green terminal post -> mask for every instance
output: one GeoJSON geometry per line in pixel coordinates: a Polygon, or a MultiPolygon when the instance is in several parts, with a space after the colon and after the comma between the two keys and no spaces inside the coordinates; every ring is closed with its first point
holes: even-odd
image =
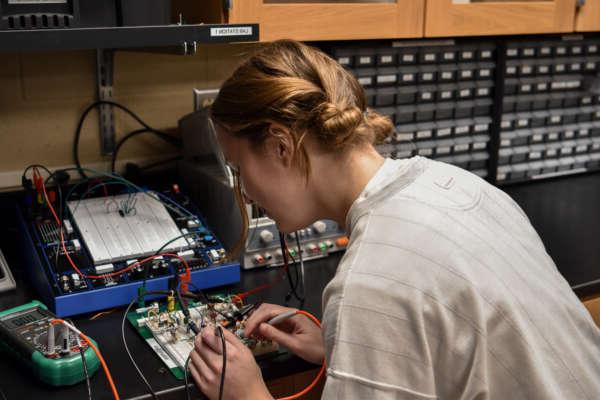
{"type": "Polygon", "coordinates": [[[142,308],[145,307],[145,298],[146,290],[144,286],[140,286],[138,289],[138,308],[142,308]]]}

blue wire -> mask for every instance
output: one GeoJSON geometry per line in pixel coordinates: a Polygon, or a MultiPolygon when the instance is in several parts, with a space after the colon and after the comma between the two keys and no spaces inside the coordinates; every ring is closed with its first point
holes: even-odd
{"type": "MultiPolygon", "coordinates": [[[[115,173],[107,173],[99,171],[94,170],[89,168],[81,168],[85,171],[93,173],[97,175],[106,176],[122,182],[125,185],[133,188],[137,190],[138,192],[148,194],[150,197],[152,193],[157,195],[167,207],[174,211],[178,210],[173,210],[173,206],[186,213],[188,217],[196,218],[196,215],[191,212],[184,207],[173,200],[165,196],[158,192],[146,190],[140,187],[129,181],[120,175],[115,173]],[[167,201],[170,205],[164,203],[167,201]]],[[[67,200],[74,190],[82,184],[84,183],[82,182],[75,185],[69,192],[66,198],[67,200]]],[[[66,168],[65,170],[77,170],[77,168],[66,168]]]]}

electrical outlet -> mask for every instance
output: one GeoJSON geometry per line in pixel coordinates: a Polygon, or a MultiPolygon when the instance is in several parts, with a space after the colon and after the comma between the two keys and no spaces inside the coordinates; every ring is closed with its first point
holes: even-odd
{"type": "Polygon", "coordinates": [[[196,111],[210,106],[218,94],[220,89],[207,89],[203,90],[197,89],[193,89],[194,99],[194,110],[196,111]]]}

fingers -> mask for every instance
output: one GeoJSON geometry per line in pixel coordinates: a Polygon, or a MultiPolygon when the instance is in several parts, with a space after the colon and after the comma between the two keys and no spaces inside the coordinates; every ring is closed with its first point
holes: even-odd
{"type": "Polygon", "coordinates": [[[197,338],[194,351],[192,351],[191,356],[191,360],[196,366],[203,365],[207,366],[213,373],[220,373],[222,366],[222,355],[217,353],[211,348],[204,343],[202,339],[197,338]]]}
{"type": "Polygon", "coordinates": [[[257,333],[265,338],[273,341],[288,348],[293,352],[296,353],[299,346],[298,340],[294,335],[284,332],[273,326],[266,323],[262,323],[258,326],[257,333]]]}
{"type": "MultiPolygon", "coordinates": [[[[236,335],[232,332],[227,329],[222,329],[221,331],[226,341],[226,346],[230,347],[232,346],[238,349],[243,349],[247,348],[244,345],[236,335]]],[[[222,345],[220,337],[219,338],[218,334],[214,336],[219,340],[220,345],[221,344],[222,345]]]]}
{"type": "Polygon", "coordinates": [[[189,364],[188,365],[190,373],[197,386],[205,393],[210,389],[210,383],[215,381],[215,373],[203,362],[201,358],[196,355],[194,358],[194,352],[192,352],[189,364]]]}
{"type": "Polygon", "coordinates": [[[222,346],[222,342],[220,337],[215,333],[216,329],[204,328],[200,334],[196,336],[195,343],[196,348],[202,347],[203,344],[207,346],[215,353],[219,355],[223,353],[222,346]]]}
{"type": "Polygon", "coordinates": [[[271,304],[262,304],[258,309],[253,312],[246,322],[245,327],[245,333],[248,337],[256,334],[256,330],[261,323],[266,322],[272,318],[284,312],[289,311],[293,309],[275,305],[271,304]]]}
{"type": "MultiPolygon", "coordinates": [[[[218,354],[222,354],[222,340],[217,330],[218,328],[213,329],[209,328],[205,328],[196,338],[196,342],[200,340],[205,344],[213,351],[218,354]]],[[[235,334],[228,330],[223,328],[221,331],[223,335],[226,342],[227,347],[232,347],[239,349],[245,348],[244,347],[239,338],[235,334]]]]}

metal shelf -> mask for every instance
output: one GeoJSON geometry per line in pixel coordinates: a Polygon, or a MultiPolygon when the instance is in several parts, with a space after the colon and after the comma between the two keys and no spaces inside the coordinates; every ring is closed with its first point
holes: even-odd
{"type": "MultiPolygon", "coordinates": [[[[97,54],[97,76],[98,100],[112,100],[113,92],[113,54],[115,50],[131,50],[154,51],[184,54],[196,54],[197,44],[245,42],[259,41],[259,24],[201,24],[195,25],[173,24],[175,25],[153,26],[110,27],[10,30],[0,31],[0,52],[29,52],[95,49],[97,54]]],[[[102,154],[109,155],[113,153],[115,145],[115,134],[113,120],[112,106],[103,103],[99,108],[100,118],[101,148],[102,154]]]]}
{"type": "Polygon", "coordinates": [[[152,48],[175,46],[193,46],[197,43],[223,43],[259,41],[258,24],[201,24],[197,25],[136,26],[127,27],[70,28],[66,29],[47,29],[0,31],[0,52],[21,52],[67,50],[96,49],[119,49],[152,48]]]}

